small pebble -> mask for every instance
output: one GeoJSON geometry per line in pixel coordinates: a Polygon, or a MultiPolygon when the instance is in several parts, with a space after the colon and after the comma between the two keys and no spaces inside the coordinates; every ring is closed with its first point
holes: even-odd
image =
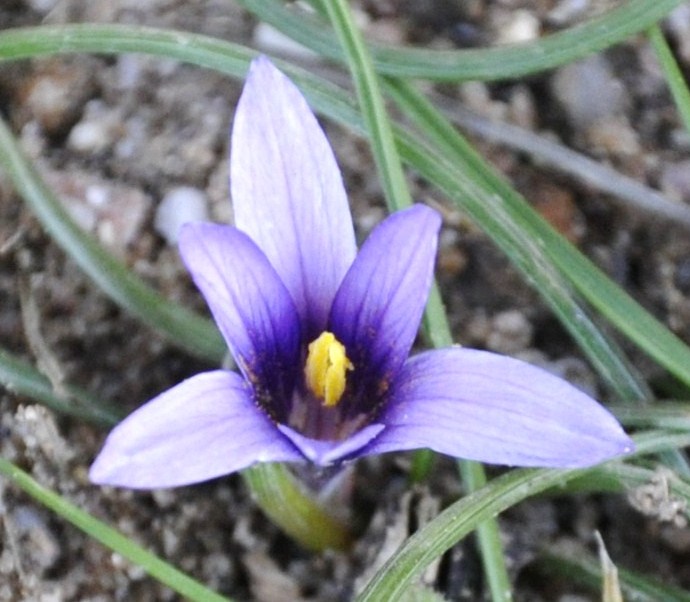
{"type": "Polygon", "coordinates": [[[665,163],[660,179],[660,186],[663,193],[670,198],[676,201],[681,201],[690,202],[690,158],[676,163],[665,163]]]}
{"type": "Polygon", "coordinates": [[[23,560],[24,568],[40,575],[51,569],[59,560],[61,553],[59,541],[50,528],[43,514],[27,504],[15,507],[11,513],[11,527],[14,531],[14,535],[25,558],[23,560]]]}
{"type": "Polygon", "coordinates": [[[78,119],[83,103],[93,94],[94,82],[91,72],[78,65],[56,61],[52,61],[44,65],[33,74],[19,91],[19,101],[25,114],[23,118],[27,120],[35,119],[49,136],[65,132],[78,119]]]}
{"type": "Polygon", "coordinates": [[[97,154],[112,147],[117,136],[118,120],[114,114],[109,112],[104,104],[100,101],[91,101],[86,106],[83,119],[71,129],[67,142],[70,149],[83,154],[97,154]]]}
{"type": "Polygon", "coordinates": [[[621,83],[615,76],[606,59],[597,54],[582,61],[570,64],[558,70],[551,83],[553,93],[562,106],[571,125],[575,128],[586,128],[602,120],[625,112],[626,106],[625,91],[621,83]]]}
{"type": "Polygon", "coordinates": [[[102,243],[118,254],[123,254],[128,246],[133,243],[139,234],[151,207],[151,198],[137,188],[104,180],[83,172],[75,171],[52,171],[44,170],[43,176],[56,193],[73,218],[84,230],[94,233],[102,243]]]}
{"type": "Polygon", "coordinates": [[[497,39],[497,43],[502,44],[511,44],[531,41],[538,38],[540,33],[540,23],[536,16],[527,10],[519,9],[511,13],[511,18],[500,26],[497,39]]]}
{"type": "Polygon", "coordinates": [[[26,0],[31,9],[41,14],[46,14],[52,10],[57,5],[60,0],[26,0]]]}
{"type": "Polygon", "coordinates": [[[162,199],[156,211],[154,225],[157,232],[172,246],[176,245],[180,229],[185,223],[197,221],[209,221],[208,200],[206,196],[201,190],[190,187],[179,187],[169,191],[162,199]]]}
{"type": "Polygon", "coordinates": [[[487,348],[501,353],[514,354],[528,347],[531,343],[533,335],[533,327],[524,314],[517,310],[509,310],[500,313],[493,317],[491,331],[487,339],[487,348]]]}
{"type": "Polygon", "coordinates": [[[690,63],[690,5],[684,3],[676,8],[668,15],[667,22],[669,32],[673,37],[677,45],[677,52],[681,59],[686,65],[690,63]]]}
{"type": "Polygon", "coordinates": [[[638,134],[624,115],[620,115],[601,119],[586,128],[585,137],[592,151],[600,154],[627,157],[639,155],[641,151],[638,134]]]}
{"type": "Polygon", "coordinates": [[[548,14],[547,18],[550,23],[556,26],[561,27],[567,26],[585,15],[590,6],[591,0],[560,0],[548,14]]]}

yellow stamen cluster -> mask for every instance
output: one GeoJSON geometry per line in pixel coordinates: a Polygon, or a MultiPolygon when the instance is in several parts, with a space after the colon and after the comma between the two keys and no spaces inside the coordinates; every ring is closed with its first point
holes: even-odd
{"type": "Polygon", "coordinates": [[[340,400],[346,387],[346,372],[355,368],[347,357],[344,345],[337,340],[333,333],[325,331],[308,346],[308,353],[305,368],[306,384],[317,398],[323,401],[323,405],[327,407],[334,407],[340,400]]]}

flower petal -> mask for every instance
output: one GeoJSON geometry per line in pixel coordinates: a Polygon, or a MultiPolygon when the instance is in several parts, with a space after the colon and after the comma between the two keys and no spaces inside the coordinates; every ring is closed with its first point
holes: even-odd
{"type": "Polygon", "coordinates": [[[397,450],[429,448],[451,456],[497,464],[551,467],[584,467],[633,451],[634,445],[611,414],[594,400],[565,381],[541,369],[512,358],[477,350],[456,348],[420,354],[407,362],[390,391],[390,404],[379,418],[387,427],[365,451],[365,455],[397,450]]]}
{"type": "Polygon", "coordinates": [[[111,432],[90,470],[90,478],[94,483],[135,488],[166,488],[199,482],[237,471],[257,462],[280,461],[292,462],[305,460],[302,454],[278,430],[268,417],[257,407],[250,394],[248,386],[238,374],[220,370],[197,375],[164,392],[131,414],[111,432]]]}
{"type": "Polygon", "coordinates": [[[298,317],[289,293],[264,254],[247,235],[233,227],[206,223],[185,224],[180,234],[179,246],[183,260],[207,302],[216,322],[241,370],[256,389],[258,400],[274,412],[277,420],[286,419],[293,386],[299,369],[300,337],[298,317]]]}
{"type": "Polygon", "coordinates": [[[244,89],[235,114],[231,148],[231,188],[236,225],[254,240],[270,260],[292,295],[309,339],[314,338],[324,329],[331,303],[340,283],[357,253],[351,216],[339,169],[325,135],[298,89],[263,56],[252,62],[244,89]]]}
{"type": "Polygon", "coordinates": [[[369,444],[385,427],[381,424],[369,424],[344,440],[340,441],[319,440],[307,437],[284,425],[278,425],[278,429],[295,445],[308,460],[320,466],[326,466],[346,457],[351,456],[369,444]]]}
{"type": "Polygon", "coordinates": [[[416,205],[408,209],[392,214],[373,231],[364,244],[347,274],[336,296],[331,313],[329,326],[340,342],[345,345],[347,355],[355,367],[349,378],[359,390],[353,393],[355,398],[368,397],[371,401],[371,392],[391,381],[406,359],[416,336],[432,279],[434,262],[441,219],[437,212],[423,205],[416,205]]]}

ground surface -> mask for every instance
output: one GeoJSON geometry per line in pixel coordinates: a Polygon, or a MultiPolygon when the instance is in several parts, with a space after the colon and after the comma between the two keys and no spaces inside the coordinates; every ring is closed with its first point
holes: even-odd
{"type": "MultiPolygon", "coordinates": [[[[0,67],[0,107],[30,155],[81,225],[166,296],[205,312],[160,224],[162,200],[181,187],[184,199],[196,198],[213,221],[231,220],[227,186],[227,133],[240,88],[237,82],[196,68],[145,57],[124,56],[117,58],[69,57],[0,67]]],[[[95,427],[59,416],[0,390],[1,453],[80,506],[112,524],[209,586],[240,600],[349,600],[388,536],[394,542],[430,508],[446,505],[462,492],[452,462],[440,459],[427,488],[405,497],[407,456],[389,457],[362,462],[355,467],[353,513],[364,534],[352,554],[309,554],[280,534],[255,507],[237,476],[174,491],[141,493],[92,487],[84,476],[106,433],[95,427]]],[[[33,362],[18,291],[25,290],[24,309],[33,302],[38,309],[37,330],[41,346],[56,359],[63,378],[129,410],[183,378],[205,368],[121,311],[94,286],[49,238],[0,173],[0,344],[33,362]]],[[[487,116],[503,118],[589,154],[680,202],[690,203],[690,137],[683,131],[650,50],[642,40],[634,40],[583,64],[511,84],[444,86],[435,93],[477,109],[487,116]]],[[[607,197],[549,169],[535,167],[527,156],[478,140],[479,147],[550,220],[683,338],[690,341],[690,240],[687,229],[619,207],[607,197]]],[[[487,239],[463,215],[446,210],[438,274],[457,342],[497,350],[548,365],[601,397],[607,395],[554,318],[487,239]]],[[[593,550],[592,532],[599,528],[616,563],[690,587],[690,531],[641,516],[624,497],[582,497],[530,502],[501,519],[520,600],[594,600],[564,581],[543,575],[532,562],[544,544],[593,550]]],[[[176,595],[0,481],[4,519],[0,526],[0,600],[137,601],[176,600],[176,595]]],[[[587,15],[569,12],[576,3],[540,1],[469,2],[388,0],[361,3],[367,35],[386,41],[442,47],[494,43],[554,30],[587,15]]],[[[0,27],[76,21],[139,23],[196,31],[251,45],[275,39],[233,3],[217,0],[187,2],[172,0],[14,0],[0,5],[0,27]]],[[[365,143],[326,123],[345,177],[360,238],[384,215],[381,193],[365,143]]],[[[470,542],[450,552],[430,580],[452,600],[482,600],[482,582],[470,542]]],[[[690,50],[681,41],[690,24],[687,11],[671,22],[672,34],[685,69],[690,71],[690,50]]],[[[411,175],[415,197],[443,208],[443,199],[411,175]]],[[[652,380],[660,378],[645,358],[632,356],[652,380]]],[[[327,68],[303,58],[314,70],[327,68]]]]}

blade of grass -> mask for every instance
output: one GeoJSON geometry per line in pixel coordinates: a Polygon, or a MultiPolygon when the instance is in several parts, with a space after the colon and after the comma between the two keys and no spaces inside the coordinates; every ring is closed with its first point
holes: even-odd
{"type": "Polygon", "coordinates": [[[110,298],[154,329],[168,337],[171,342],[195,355],[220,363],[225,353],[225,345],[218,331],[212,323],[175,304],[164,299],[101,247],[75,224],[53,193],[44,183],[36,170],[24,155],[4,120],[0,118],[0,165],[12,181],[14,186],[53,238],[95,283],[103,289],[110,298]]]}
{"type": "MultiPolygon", "coordinates": [[[[370,45],[374,67],[379,73],[399,77],[452,81],[513,79],[519,76],[538,72],[568,63],[618,43],[648,28],[680,4],[684,0],[630,0],[592,20],[528,43],[480,49],[446,50],[384,46],[374,44],[370,45]]],[[[333,31],[322,21],[279,0],[239,0],[240,4],[259,18],[275,27],[293,39],[328,58],[342,60],[342,52],[333,42],[333,31]]]]}
{"type": "Polygon", "coordinates": [[[0,458],[0,473],[40,503],[71,523],[86,534],[145,570],[149,574],[181,595],[197,602],[231,602],[229,598],[219,595],[183,573],[112,528],[67,501],[60,496],[39,484],[26,473],[5,459],[0,458]]]}
{"type": "Polygon", "coordinates": [[[398,208],[409,207],[412,202],[383,100],[368,51],[354,22],[350,7],[344,0],[329,0],[322,3],[328,14],[345,54],[347,63],[354,82],[360,107],[383,189],[389,205],[398,208]]]}
{"type": "MultiPolygon", "coordinates": [[[[486,580],[493,600],[508,602],[513,599],[512,592],[512,584],[507,570],[499,526],[497,519],[493,517],[478,524],[476,530],[476,541],[481,554],[482,564],[486,580]],[[500,551],[501,556],[498,561],[496,557],[500,551]]],[[[477,491],[488,484],[485,470],[481,464],[475,462],[463,461],[458,463],[463,482],[469,493],[477,491]]]]}
{"type": "Polygon", "coordinates": [[[658,25],[654,25],[649,29],[648,34],[649,40],[657,56],[665,76],[668,85],[672,94],[682,120],[687,131],[690,132],[690,93],[684,76],[667,42],[661,29],[658,25]]]}

